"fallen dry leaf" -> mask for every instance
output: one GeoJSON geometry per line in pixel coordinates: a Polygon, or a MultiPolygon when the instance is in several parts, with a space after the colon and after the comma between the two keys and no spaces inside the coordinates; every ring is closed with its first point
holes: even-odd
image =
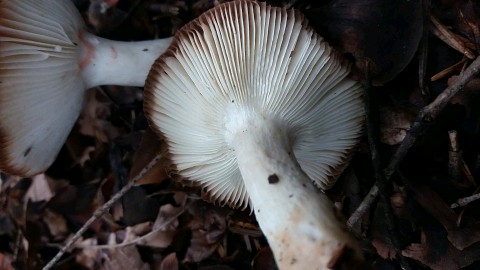
{"type": "MultiPolygon", "coordinates": [[[[139,252],[136,246],[128,245],[129,246],[118,247],[114,247],[107,250],[102,253],[103,258],[105,259],[103,265],[104,269],[109,270],[130,270],[134,269],[143,270],[148,270],[149,266],[142,260],[139,252]]],[[[118,244],[115,238],[116,238],[115,234],[111,234],[109,238],[108,244],[113,245],[118,244]]]]}
{"type": "MultiPolygon", "coordinates": [[[[166,154],[166,146],[159,140],[157,135],[148,127],[143,134],[140,144],[135,153],[132,159],[133,161],[131,169],[129,174],[129,178],[131,179],[140,173],[146,166],[157,154],[162,152],[166,154]]],[[[138,182],[139,185],[152,184],[157,184],[168,178],[168,172],[171,168],[169,163],[166,157],[160,159],[157,164],[146,173],[138,182]]]]}
{"type": "Polygon", "coordinates": [[[160,269],[158,270],[178,270],[179,268],[179,263],[177,258],[176,253],[172,252],[166,256],[165,257],[162,261],[160,265],[160,269]]]}
{"type": "Polygon", "coordinates": [[[217,248],[223,238],[227,228],[226,221],[226,214],[218,208],[209,207],[205,207],[205,202],[198,201],[188,209],[193,218],[189,223],[188,226],[192,233],[192,237],[183,262],[199,262],[211,255],[217,248]]]}
{"type": "Polygon", "coordinates": [[[48,176],[44,174],[40,174],[33,177],[31,186],[28,190],[25,198],[33,202],[39,202],[43,201],[48,202],[54,195],[54,194],[49,184],[48,176]]]}
{"type": "Polygon", "coordinates": [[[480,222],[477,221],[465,224],[460,227],[457,224],[458,215],[434,192],[425,186],[417,184],[416,185],[410,184],[408,187],[413,191],[415,198],[427,212],[440,222],[447,231],[448,235],[448,239],[457,249],[461,250],[470,246],[480,241],[480,222]]]}
{"type": "Polygon", "coordinates": [[[46,224],[54,240],[58,240],[63,239],[67,235],[69,231],[67,227],[67,222],[65,218],[63,216],[56,213],[48,209],[46,209],[42,217],[43,222],[46,224]]]}
{"type": "Polygon", "coordinates": [[[411,125],[416,117],[416,113],[413,109],[405,107],[399,106],[382,106],[380,109],[380,138],[381,142],[390,145],[396,145],[402,142],[409,130],[411,125]]]}
{"type": "Polygon", "coordinates": [[[402,251],[402,255],[416,260],[429,267],[433,270],[451,270],[460,269],[469,265],[476,261],[480,260],[480,245],[478,244],[472,246],[462,251],[458,250],[449,243],[442,232],[426,231],[427,232],[422,232],[421,243],[417,244],[412,244],[404,250],[402,251]]]}
{"type": "Polygon", "coordinates": [[[11,255],[0,253],[0,270],[12,270],[16,269],[12,266],[13,259],[11,255]]]}
{"type": "Polygon", "coordinates": [[[372,240],[372,244],[376,250],[378,255],[384,259],[390,260],[394,260],[396,257],[396,253],[395,249],[392,245],[391,243],[387,243],[379,239],[376,239],[376,238],[372,240]]]}

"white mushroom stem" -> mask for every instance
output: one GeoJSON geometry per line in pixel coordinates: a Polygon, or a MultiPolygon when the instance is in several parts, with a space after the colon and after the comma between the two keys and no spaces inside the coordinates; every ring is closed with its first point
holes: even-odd
{"type": "Polygon", "coordinates": [[[79,33],[79,39],[83,46],[82,59],[80,63],[80,69],[85,82],[88,88],[101,85],[118,85],[143,87],[146,78],[151,66],[158,56],[165,52],[171,42],[171,38],[143,41],[128,42],[114,41],[102,38],[86,32],[79,33]]]}
{"type": "Polygon", "coordinates": [[[301,169],[292,152],[288,136],[282,126],[262,117],[253,116],[242,123],[236,132],[230,133],[238,164],[258,222],[269,243],[280,269],[326,269],[332,267],[345,251],[349,249],[355,257],[360,258],[361,254],[357,244],[347,232],[345,225],[341,222],[331,201],[314,186],[312,182],[301,169]]]}

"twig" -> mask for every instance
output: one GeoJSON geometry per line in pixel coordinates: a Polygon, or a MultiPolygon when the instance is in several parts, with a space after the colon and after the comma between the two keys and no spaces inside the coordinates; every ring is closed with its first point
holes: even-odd
{"type": "Polygon", "coordinates": [[[361,203],[357,208],[353,214],[348,218],[347,223],[346,223],[349,228],[352,228],[363,215],[369,210],[370,206],[376,198],[378,193],[378,186],[374,185],[361,203]]]}
{"type": "Polygon", "coordinates": [[[474,55],[469,48],[467,48],[463,42],[458,38],[456,34],[452,32],[448,29],[442,24],[433,16],[430,16],[430,19],[434,26],[433,31],[434,35],[436,36],[443,41],[448,45],[459,52],[463,54],[470,59],[474,59],[475,57],[474,55]]]}
{"type": "Polygon", "coordinates": [[[160,225],[148,233],[137,238],[131,241],[117,244],[97,245],[80,245],[75,247],[77,247],[85,249],[89,248],[94,249],[103,249],[118,248],[125,247],[131,245],[138,244],[142,244],[142,241],[152,236],[171,223],[175,220],[189,208],[192,204],[192,202],[191,202],[186,205],[177,213],[172,216],[160,225]]]}
{"type": "Polygon", "coordinates": [[[419,47],[419,69],[418,67],[419,73],[419,86],[421,90],[422,95],[426,95],[430,92],[426,86],[425,77],[427,67],[428,57],[429,33],[431,24],[428,18],[431,12],[431,0],[423,0],[423,10],[424,14],[423,23],[423,29],[422,38],[419,47]]]}
{"type": "Polygon", "coordinates": [[[122,198],[124,194],[130,190],[137,182],[140,179],[154,166],[155,166],[162,156],[161,154],[157,154],[143,169],[143,170],[128,183],[117,193],[108,201],[102,205],[99,209],[96,210],[92,216],[75,234],[60,250],[49,262],[42,270],[46,270],[51,269],[54,265],[63,255],[81,236],[88,228],[88,227],[110,209],[118,200],[122,198]]]}
{"type": "Polygon", "coordinates": [[[458,200],[449,207],[453,208],[456,208],[465,206],[474,201],[480,199],[480,193],[479,193],[466,197],[458,199],[458,200]]]}
{"type": "Polygon", "coordinates": [[[450,144],[449,157],[449,163],[448,167],[450,176],[456,181],[460,180],[461,176],[461,172],[462,156],[461,151],[459,150],[457,134],[456,130],[452,130],[448,132],[450,144]]]}
{"type": "Polygon", "coordinates": [[[367,66],[367,74],[366,79],[367,83],[364,96],[365,102],[366,122],[368,142],[370,150],[374,175],[380,196],[380,200],[383,205],[383,214],[386,230],[398,257],[402,269],[412,269],[409,262],[402,256],[401,251],[403,248],[402,242],[398,236],[390,201],[390,196],[392,192],[392,183],[385,177],[382,166],[381,155],[378,149],[380,144],[379,134],[378,101],[372,87],[368,72],[368,64],[367,66]]]}
{"type": "Polygon", "coordinates": [[[438,115],[446,106],[451,98],[464,87],[464,85],[480,72],[480,57],[477,57],[468,68],[466,68],[456,81],[445,89],[441,94],[439,94],[435,100],[421,110],[406,136],[392,157],[388,165],[385,169],[385,177],[390,178],[397,168],[400,162],[405,156],[410,148],[415,142],[417,137],[422,134],[431,123],[435,120],[438,115]]]}
{"type": "MultiPolygon", "coordinates": [[[[480,57],[477,57],[467,69],[463,72],[455,82],[448,87],[432,102],[421,110],[415,121],[412,125],[410,130],[390,160],[388,165],[384,171],[386,179],[390,179],[390,178],[396,170],[398,166],[416,140],[416,137],[423,133],[430,123],[432,123],[438,115],[445,107],[449,101],[458,91],[462,89],[464,85],[480,72],[480,57]]],[[[373,186],[367,196],[362,203],[361,206],[368,209],[370,205],[378,194],[378,187],[373,186]]]]}

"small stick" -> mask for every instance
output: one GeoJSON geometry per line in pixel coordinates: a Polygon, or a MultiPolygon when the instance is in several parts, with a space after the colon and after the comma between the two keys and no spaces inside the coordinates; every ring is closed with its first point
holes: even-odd
{"type": "Polygon", "coordinates": [[[465,58],[458,62],[448,67],[443,70],[432,76],[430,80],[433,82],[441,79],[447,76],[453,72],[456,71],[462,70],[462,69],[465,65],[467,63],[467,59],[465,58]]]}
{"type": "Polygon", "coordinates": [[[454,130],[452,130],[448,132],[450,144],[448,169],[449,173],[452,178],[453,179],[457,181],[460,180],[461,176],[461,165],[462,161],[461,152],[459,149],[458,144],[457,132],[454,130]]]}
{"type": "Polygon", "coordinates": [[[456,34],[452,32],[448,29],[442,24],[433,16],[430,16],[430,19],[434,27],[433,30],[434,35],[436,36],[443,41],[448,45],[459,52],[463,54],[470,59],[474,59],[475,57],[474,55],[457,36],[456,34]]]}
{"type": "Polygon", "coordinates": [[[357,222],[368,210],[373,202],[376,198],[378,193],[378,188],[375,184],[370,190],[361,203],[348,219],[346,225],[351,229],[357,222]]]}
{"type": "MultiPolygon", "coordinates": [[[[384,170],[386,179],[390,179],[400,163],[408,152],[410,148],[414,143],[416,139],[436,117],[445,107],[453,96],[462,89],[464,85],[480,72],[480,55],[472,63],[459,77],[453,84],[449,86],[432,102],[423,108],[412,125],[410,130],[390,160],[389,164],[384,170]]],[[[362,203],[361,206],[368,209],[371,204],[374,200],[371,197],[375,198],[378,194],[378,187],[374,185],[362,203]]]]}
{"type": "Polygon", "coordinates": [[[453,208],[456,208],[465,206],[474,201],[480,199],[480,193],[479,193],[466,197],[458,199],[458,200],[449,207],[453,208]]]}
{"type": "Polygon", "coordinates": [[[401,268],[407,270],[412,269],[409,262],[404,258],[401,252],[402,246],[402,242],[398,236],[390,201],[390,197],[392,188],[392,183],[386,178],[383,170],[382,169],[381,155],[378,149],[380,144],[379,135],[379,111],[378,100],[376,96],[376,93],[372,87],[368,72],[368,62],[367,64],[367,68],[365,92],[364,98],[365,102],[366,128],[372,163],[376,185],[380,194],[380,200],[383,204],[383,220],[389,237],[398,257],[401,268]]]}
{"type": "Polygon", "coordinates": [[[419,68],[418,66],[419,84],[422,95],[426,96],[429,92],[425,81],[428,57],[429,31],[431,27],[431,23],[428,19],[431,13],[431,0],[423,0],[423,10],[424,14],[423,23],[423,29],[422,38],[419,47],[419,68]]]}
{"type": "Polygon", "coordinates": [[[138,181],[140,179],[154,166],[155,166],[162,156],[161,154],[157,154],[143,169],[143,170],[128,183],[117,193],[108,201],[95,211],[91,218],[88,220],[60,250],[49,262],[42,270],[47,270],[53,268],[54,264],[58,262],[63,255],[82,235],[86,231],[90,225],[104,214],[120,199],[122,198],[124,194],[128,192],[138,181]]]}

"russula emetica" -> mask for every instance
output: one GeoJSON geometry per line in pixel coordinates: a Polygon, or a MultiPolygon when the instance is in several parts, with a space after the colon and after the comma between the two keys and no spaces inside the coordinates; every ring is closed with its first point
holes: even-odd
{"type": "Polygon", "coordinates": [[[70,0],[0,0],[0,171],[21,176],[29,176],[45,171],[52,163],[59,152],[82,108],[85,90],[98,85],[106,85],[143,86],[152,62],[169,46],[171,39],[135,42],[115,42],[95,36],[85,31],[84,23],[78,11],[70,0]]]}
{"type": "Polygon", "coordinates": [[[362,259],[361,252],[356,242],[347,232],[332,203],[317,187],[324,189],[331,187],[349,160],[361,136],[364,116],[361,85],[349,78],[349,69],[324,40],[309,27],[304,16],[297,12],[271,6],[258,2],[241,0],[220,5],[202,15],[179,31],[167,52],[157,59],[147,77],[144,108],[150,124],[155,131],[166,140],[171,158],[179,175],[202,185],[211,199],[236,207],[251,207],[281,269],[326,269],[362,259]]]}

